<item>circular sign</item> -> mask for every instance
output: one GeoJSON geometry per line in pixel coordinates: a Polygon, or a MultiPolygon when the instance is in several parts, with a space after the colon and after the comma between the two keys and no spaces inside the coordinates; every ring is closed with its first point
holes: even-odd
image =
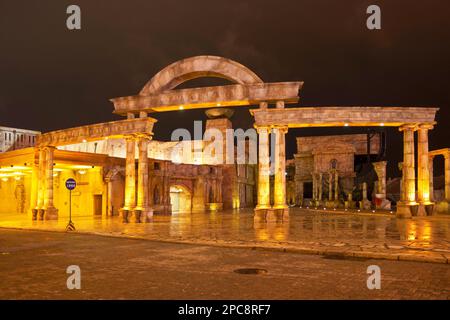
{"type": "Polygon", "coordinates": [[[75,189],[76,185],[76,181],[72,178],[68,178],[70,179],[67,179],[65,183],[66,187],[68,190],[72,190],[75,189]]]}

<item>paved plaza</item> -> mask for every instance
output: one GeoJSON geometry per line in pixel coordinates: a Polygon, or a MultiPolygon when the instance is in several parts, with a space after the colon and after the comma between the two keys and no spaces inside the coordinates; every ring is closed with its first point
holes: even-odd
{"type": "Polygon", "coordinates": [[[367,259],[336,259],[322,256],[243,249],[168,243],[143,240],[115,238],[81,234],[0,229],[0,299],[448,299],[450,295],[450,267],[443,264],[367,259]],[[66,268],[70,265],[78,265],[81,270],[81,290],[68,290],[66,286],[67,275],[66,268]],[[381,271],[381,289],[369,290],[366,284],[368,278],[367,269],[369,265],[378,265],[381,271]],[[266,273],[256,275],[235,273],[240,268],[263,268],[266,273]]]}
{"type": "MultiPolygon", "coordinates": [[[[155,215],[151,223],[122,223],[119,217],[109,218],[97,218],[77,216],[73,219],[78,233],[87,233],[119,237],[125,237],[170,242],[185,243],[237,248],[246,247],[257,249],[328,255],[341,255],[351,257],[365,257],[394,260],[419,261],[448,264],[450,257],[450,217],[444,216],[421,217],[412,219],[398,219],[388,214],[374,214],[351,212],[337,213],[333,211],[294,209],[290,211],[289,221],[255,222],[253,210],[226,211],[213,213],[175,213],[171,215],[155,215]]],[[[61,217],[58,221],[33,221],[27,216],[12,215],[0,221],[0,227],[52,231],[64,231],[68,220],[61,217]]]]}

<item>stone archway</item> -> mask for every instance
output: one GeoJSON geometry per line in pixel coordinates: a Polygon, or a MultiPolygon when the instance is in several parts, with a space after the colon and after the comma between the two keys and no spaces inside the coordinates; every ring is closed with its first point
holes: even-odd
{"type": "Polygon", "coordinates": [[[156,94],[173,89],[182,83],[190,80],[202,77],[217,77],[226,79],[234,83],[245,85],[263,83],[263,81],[251,70],[239,63],[232,60],[221,57],[204,55],[205,56],[196,56],[184,59],[174,62],[157,73],[144,87],[139,94],[142,95],[149,95],[156,94]]]}
{"type": "Polygon", "coordinates": [[[172,208],[172,212],[190,212],[192,208],[192,194],[189,189],[185,186],[181,184],[175,184],[170,186],[170,200],[172,208]]]}

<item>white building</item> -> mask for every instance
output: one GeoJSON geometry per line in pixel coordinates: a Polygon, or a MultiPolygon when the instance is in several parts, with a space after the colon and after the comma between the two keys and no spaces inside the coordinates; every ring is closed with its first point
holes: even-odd
{"type": "Polygon", "coordinates": [[[0,153],[28,147],[34,146],[36,141],[36,136],[42,132],[37,131],[22,129],[6,127],[0,126],[0,153]]]}

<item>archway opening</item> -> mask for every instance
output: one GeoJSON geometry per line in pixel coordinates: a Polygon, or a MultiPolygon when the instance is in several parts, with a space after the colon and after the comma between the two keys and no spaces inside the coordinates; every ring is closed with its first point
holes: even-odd
{"type": "Polygon", "coordinates": [[[189,190],[185,187],[181,185],[173,185],[171,186],[170,187],[170,199],[172,208],[172,212],[178,212],[176,213],[185,212],[190,212],[192,207],[191,204],[191,194],[189,190]]]}

